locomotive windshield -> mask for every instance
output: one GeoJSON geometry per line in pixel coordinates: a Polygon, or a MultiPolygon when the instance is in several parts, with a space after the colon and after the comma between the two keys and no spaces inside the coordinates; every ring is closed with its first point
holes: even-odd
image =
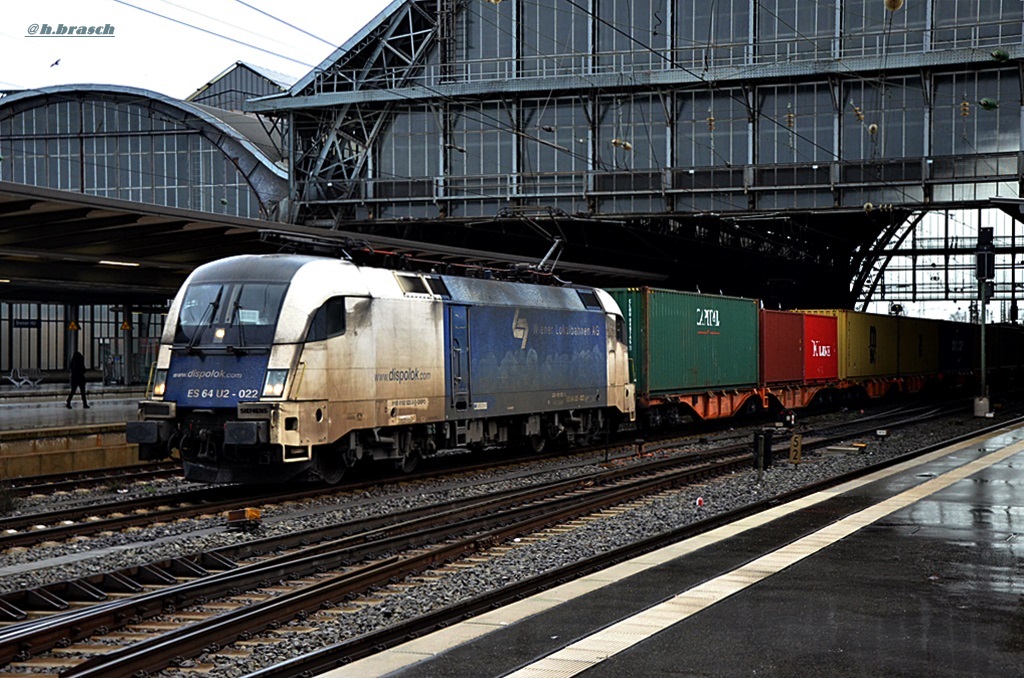
{"type": "Polygon", "coordinates": [[[207,348],[240,349],[258,347],[269,347],[272,342],[281,306],[288,283],[277,283],[232,281],[223,283],[211,282],[196,283],[188,287],[181,305],[174,340],[175,345],[185,344],[190,348],[207,348]]]}

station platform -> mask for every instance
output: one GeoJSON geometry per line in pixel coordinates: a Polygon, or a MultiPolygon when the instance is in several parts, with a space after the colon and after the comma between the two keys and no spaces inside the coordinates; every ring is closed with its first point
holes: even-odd
{"type": "Polygon", "coordinates": [[[954,445],[825,492],[797,500],[425,636],[321,675],[332,676],[460,677],[513,676],[520,678],[656,676],[1024,676],[1024,427],[1006,427],[998,433],[954,445]]]}
{"type": "Polygon", "coordinates": [[[86,387],[89,409],[83,409],[81,395],[76,393],[71,410],[66,408],[67,396],[71,388],[66,384],[44,384],[20,388],[7,385],[0,385],[0,431],[16,431],[56,427],[122,423],[136,418],[138,402],[145,397],[145,388],[141,386],[90,384],[86,387]]]}
{"type": "Polygon", "coordinates": [[[91,384],[87,385],[88,409],[84,408],[80,394],[76,394],[71,409],[65,407],[70,386],[62,384],[39,384],[28,387],[0,386],[0,479],[74,472],[139,464],[137,447],[126,443],[124,434],[126,422],[137,417],[138,401],[145,397],[144,387],[91,384]]]}

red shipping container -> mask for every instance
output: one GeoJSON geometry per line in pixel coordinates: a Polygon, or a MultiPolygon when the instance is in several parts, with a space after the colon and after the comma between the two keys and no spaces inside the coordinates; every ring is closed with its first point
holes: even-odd
{"type": "Polygon", "coordinates": [[[809,383],[838,379],[838,353],[837,318],[833,316],[804,314],[804,340],[805,344],[804,363],[804,380],[809,383]]]}
{"type": "MultiPolygon", "coordinates": [[[[761,310],[760,336],[761,380],[764,385],[803,382],[805,364],[804,353],[805,348],[804,335],[804,315],[799,313],[781,311],[761,310]]],[[[833,337],[835,324],[833,321],[833,337]]]]}

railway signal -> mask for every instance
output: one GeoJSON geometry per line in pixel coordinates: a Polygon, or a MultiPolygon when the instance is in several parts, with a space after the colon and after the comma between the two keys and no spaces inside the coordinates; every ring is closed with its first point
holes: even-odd
{"type": "Polygon", "coordinates": [[[987,390],[986,373],[986,339],[985,335],[986,321],[986,303],[994,294],[994,285],[995,269],[993,231],[993,227],[979,227],[979,231],[976,252],[976,277],[978,281],[980,336],[980,364],[981,392],[974,402],[974,413],[976,417],[982,417],[989,416],[989,407],[990,403],[987,390]]]}

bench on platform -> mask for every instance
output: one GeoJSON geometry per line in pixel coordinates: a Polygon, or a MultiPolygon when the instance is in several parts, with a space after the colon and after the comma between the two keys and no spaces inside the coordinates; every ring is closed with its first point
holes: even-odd
{"type": "Polygon", "coordinates": [[[19,388],[38,385],[43,379],[42,375],[38,375],[35,371],[22,371],[17,368],[13,368],[9,375],[2,375],[4,379],[19,388]]]}

